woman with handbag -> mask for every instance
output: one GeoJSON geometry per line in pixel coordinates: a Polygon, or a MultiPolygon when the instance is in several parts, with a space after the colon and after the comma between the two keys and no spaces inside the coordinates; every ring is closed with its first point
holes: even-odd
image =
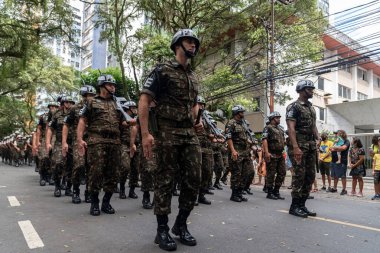
{"type": "Polygon", "coordinates": [[[363,197],[363,188],[364,184],[363,177],[366,176],[366,170],[364,162],[365,156],[365,152],[362,144],[359,138],[354,137],[352,141],[352,147],[349,152],[349,163],[351,168],[350,175],[351,177],[352,175],[352,190],[350,195],[353,196],[363,197]],[[356,195],[356,186],[359,181],[359,191],[356,195]]]}

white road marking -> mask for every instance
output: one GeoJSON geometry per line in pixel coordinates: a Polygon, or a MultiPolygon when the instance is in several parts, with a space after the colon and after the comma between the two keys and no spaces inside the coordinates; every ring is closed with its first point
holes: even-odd
{"type": "Polygon", "coordinates": [[[33,226],[30,220],[26,220],[24,221],[19,221],[18,223],[23,233],[25,239],[27,243],[29,248],[32,249],[44,247],[44,244],[36,231],[33,226]]]}
{"type": "MultiPolygon", "coordinates": [[[[378,228],[361,225],[347,222],[345,222],[337,220],[320,217],[316,217],[308,216],[308,219],[313,219],[317,220],[324,221],[337,224],[354,227],[363,229],[368,230],[379,232],[380,232],[380,229],[378,228]]],[[[289,212],[286,210],[277,210],[278,212],[287,213],[289,212]]]]}
{"type": "Polygon", "coordinates": [[[9,202],[12,207],[19,206],[20,206],[20,204],[16,197],[14,196],[9,196],[7,197],[9,202]]]}
{"type": "Polygon", "coordinates": [[[0,188],[6,188],[8,186],[2,186],[1,184],[0,188]]]}

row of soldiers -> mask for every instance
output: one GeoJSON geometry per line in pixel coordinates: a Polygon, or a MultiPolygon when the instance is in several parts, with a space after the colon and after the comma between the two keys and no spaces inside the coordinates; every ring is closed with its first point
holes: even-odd
{"type": "MultiPolygon", "coordinates": [[[[54,196],[61,197],[61,187],[63,176],[67,179],[65,195],[71,195],[71,185],[73,189],[73,203],[80,203],[79,190],[79,173],[81,167],[87,170],[87,182],[85,195],[91,204],[90,215],[99,216],[101,211],[108,214],[116,213],[109,201],[117,185],[120,182],[120,197],[125,198],[125,181],[129,175],[131,190],[135,187],[131,181],[137,181],[132,174],[133,168],[140,168],[140,176],[146,207],[153,208],[157,221],[157,233],[154,241],[161,249],[169,251],[176,250],[177,246],[169,233],[168,216],[171,212],[171,202],[174,185],[180,184],[178,214],[171,230],[172,234],[178,236],[181,243],[193,247],[198,243],[187,228],[187,220],[196,203],[211,204],[204,196],[209,192],[212,168],[216,168],[216,188],[221,188],[219,183],[223,168],[229,168],[231,175],[231,200],[237,202],[247,202],[242,193],[250,193],[249,187],[254,176],[251,155],[254,140],[244,116],[245,109],[239,105],[232,107],[233,118],[227,122],[224,137],[218,129],[209,114],[204,110],[205,102],[198,94],[199,86],[198,80],[190,66],[190,61],[199,51],[200,41],[191,29],[183,29],[174,34],[170,47],[175,55],[175,59],[158,64],[148,76],[141,91],[137,110],[132,102],[122,101],[114,96],[116,84],[112,75],[101,75],[97,83],[98,93],[94,91],[92,86],[84,86],[81,91],[84,100],[76,106],[70,97],[62,97],[59,105],[50,105],[48,114],[41,118],[33,139],[34,153],[39,152],[39,165],[42,184],[45,179],[47,168],[51,168],[55,186],[54,196]],[[228,145],[224,151],[227,157],[224,163],[222,153],[225,141],[228,145]],[[99,192],[105,191],[100,209],[99,192]],[[153,204],[150,200],[150,192],[154,188],[153,204]],[[139,162],[141,166],[132,165],[139,162]]],[[[299,99],[288,107],[286,116],[289,133],[289,152],[294,168],[292,202],[289,213],[301,217],[316,214],[307,210],[305,203],[315,176],[315,167],[313,172],[315,153],[315,140],[320,138],[315,126],[315,112],[308,99],[312,97],[314,87],[311,81],[302,81],[297,86],[297,91],[300,95],[299,99]]],[[[283,199],[278,191],[283,179],[285,165],[282,153],[285,145],[283,131],[279,126],[280,115],[274,113],[269,116],[270,122],[264,130],[263,141],[263,149],[268,166],[267,183],[269,199],[283,199]]]]}
{"type": "Polygon", "coordinates": [[[8,136],[4,137],[0,144],[0,155],[2,158],[2,162],[11,165],[18,167],[23,164],[27,164],[31,167],[33,159],[32,148],[32,135],[22,135],[19,130],[15,132],[8,136]]]}

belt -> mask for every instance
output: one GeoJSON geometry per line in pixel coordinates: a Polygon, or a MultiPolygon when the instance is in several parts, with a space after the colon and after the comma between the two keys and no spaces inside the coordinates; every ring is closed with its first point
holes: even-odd
{"type": "Polygon", "coordinates": [[[176,128],[192,128],[193,126],[193,124],[189,121],[178,121],[166,119],[160,118],[157,119],[158,124],[159,128],[160,126],[164,126],[176,128]]]}
{"type": "Polygon", "coordinates": [[[302,141],[314,141],[314,135],[312,134],[307,135],[305,134],[296,134],[296,139],[302,141]]]}
{"type": "Polygon", "coordinates": [[[89,136],[91,137],[95,137],[109,139],[115,139],[113,140],[119,139],[119,137],[117,133],[103,132],[99,133],[89,132],[89,136]]]}

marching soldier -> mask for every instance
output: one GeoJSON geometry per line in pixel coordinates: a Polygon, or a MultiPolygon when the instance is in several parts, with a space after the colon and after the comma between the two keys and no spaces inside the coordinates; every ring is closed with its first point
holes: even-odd
{"type": "Polygon", "coordinates": [[[233,117],[226,125],[226,137],[228,145],[229,151],[229,162],[231,169],[231,186],[232,192],[230,200],[237,202],[248,201],[248,198],[243,197],[242,192],[247,184],[247,180],[251,177],[253,169],[253,165],[251,159],[249,137],[247,132],[243,126],[244,114],[245,110],[243,106],[237,105],[232,108],[232,113],[233,117]]]}
{"type": "Polygon", "coordinates": [[[86,102],[80,112],[80,117],[77,129],[77,143],[79,150],[79,154],[83,156],[87,147],[87,155],[89,170],[89,189],[91,196],[91,201],[90,214],[96,216],[100,216],[99,201],[99,194],[102,188],[105,192],[102,203],[101,209],[104,213],[111,214],[115,213],[115,209],[111,206],[110,201],[117,184],[117,178],[118,168],[120,164],[120,130],[121,124],[127,125],[123,119],[122,114],[118,109],[115,100],[113,100],[116,83],[112,75],[100,75],[97,85],[100,91],[99,95],[95,96],[95,98],[86,102]],[[83,134],[87,128],[88,137],[87,141],[83,141],[83,134]]]}
{"type": "Polygon", "coordinates": [[[285,160],[283,155],[285,144],[285,140],[284,131],[280,125],[281,115],[277,112],[273,112],[268,116],[270,123],[263,130],[262,140],[265,157],[266,163],[267,161],[266,168],[267,172],[266,177],[266,184],[268,191],[267,198],[276,200],[279,199],[285,199],[280,195],[279,190],[284,180],[286,175],[285,160]]]}
{"type": "Polygon", "coordinates": [[[72,133],[68,135],[67,142],[70,146],[67,157],[63,157],[62,150],[62,134],[64,122],[64,118],[68,115],[71,108],[75,103],[72,98],[68,96],[64,96],[61,100],[61,109],[58,109],[53,115],[48,128],[46,136],[46,150],[48,154],[52,150],[52,160],[51,158],[53,174],[55,184],[54,197],[61,197],[61,186],[60,184],[64,174],[67,178],[67,185],[65,191],[65,196],[72,196],[71,186],[72,186],[71,180],[72,168],[72,133]],[[53,149],[52,148],[52,143],[51,145],[53,132],[54,132],[56,138],[55,143],[53,149]]]}
{"type": "Polygon", "coordinates": [[[169,234],[168,215],[171,211],[171,203],[173,183],[176,172],[181,170],[181,189],[179,199],[179,212],[172,230],[173,234],[179,236],[182,243],[191,246],[196,246],[196,239],[189,233],[186,222],[195,203],[199,190],[201,174],[201,151],[196,132],[202,129],[202,123],[194,125],[198,110],[198,106],[196,102],[196,98],[198,91],[198,82],[189,65],[190,58],[194,57],[199,49],[200,42],[191,29],[184,29],[177,32],[172,39],[171,48],[175,53],[175,60],[169,61],[159,65],[154,69],[145,83],[139,100],[139,110],[144,156],[150,159],[152,155],[152,146],[155,145],[158,152],[154,200],[155,205],[154,210],[158,224],[157,233],[155,241],[162,250],[176,250],[176,243],[169,234]],[[154,99],[157,103],[155,121],[158,131],[154,138],[148,130],[149,106],[154,99]]]}
{"type": "Polygon", "coordinates": [[[313,91],[315,87],[313,82],[309,80],[302,80],[297,83],[296,90],[299,95],[299,99],[287,106],[286,115],[286,120],[288,128],[290,143],[289,150],[289,154],[294,170],[294,174],[292,177],[292,203],[290,207],[289,213],[296,216],[305,218],[308,216],[316,216],[315,212],[310,211],[306,208],[305,203],[310,193],[315,177],[316,151],[319,140],[319,134],[316,125],[316,114],[312,104],[307,100],[313,97],[313,91]]]}
{"type": "MultiPolygon", "coordinates": [[[[88,173],[86,162],[86,155],[80,157],[76,139],[76,130],[79,120],[79,114],[85,102],[92,99],[96,95],[96,91],[94,87],[90,85],[85,86],[81,87],[80,92],[82,99],[80,102],[71,109],[69,114],[64,118],[64,123],[62,137],[62,149],[63,157],[68,157],[66,156],[71,154],[69,152],[71,144],[69,146],[68,139],[73,143],[72,149],[73,155],[73,161],[72,180],[73,188],[72,203],[77,204],[81,203],[80,192],[80,178],[81,172],[84,172],[87,177],[88,173]],[[73,136],[68,136],[70,132],[73,136]]],[[[89,204],[90,200],[88,190],[88,179],[86,182],[85,198],[85,202],[89,204]]]]}

